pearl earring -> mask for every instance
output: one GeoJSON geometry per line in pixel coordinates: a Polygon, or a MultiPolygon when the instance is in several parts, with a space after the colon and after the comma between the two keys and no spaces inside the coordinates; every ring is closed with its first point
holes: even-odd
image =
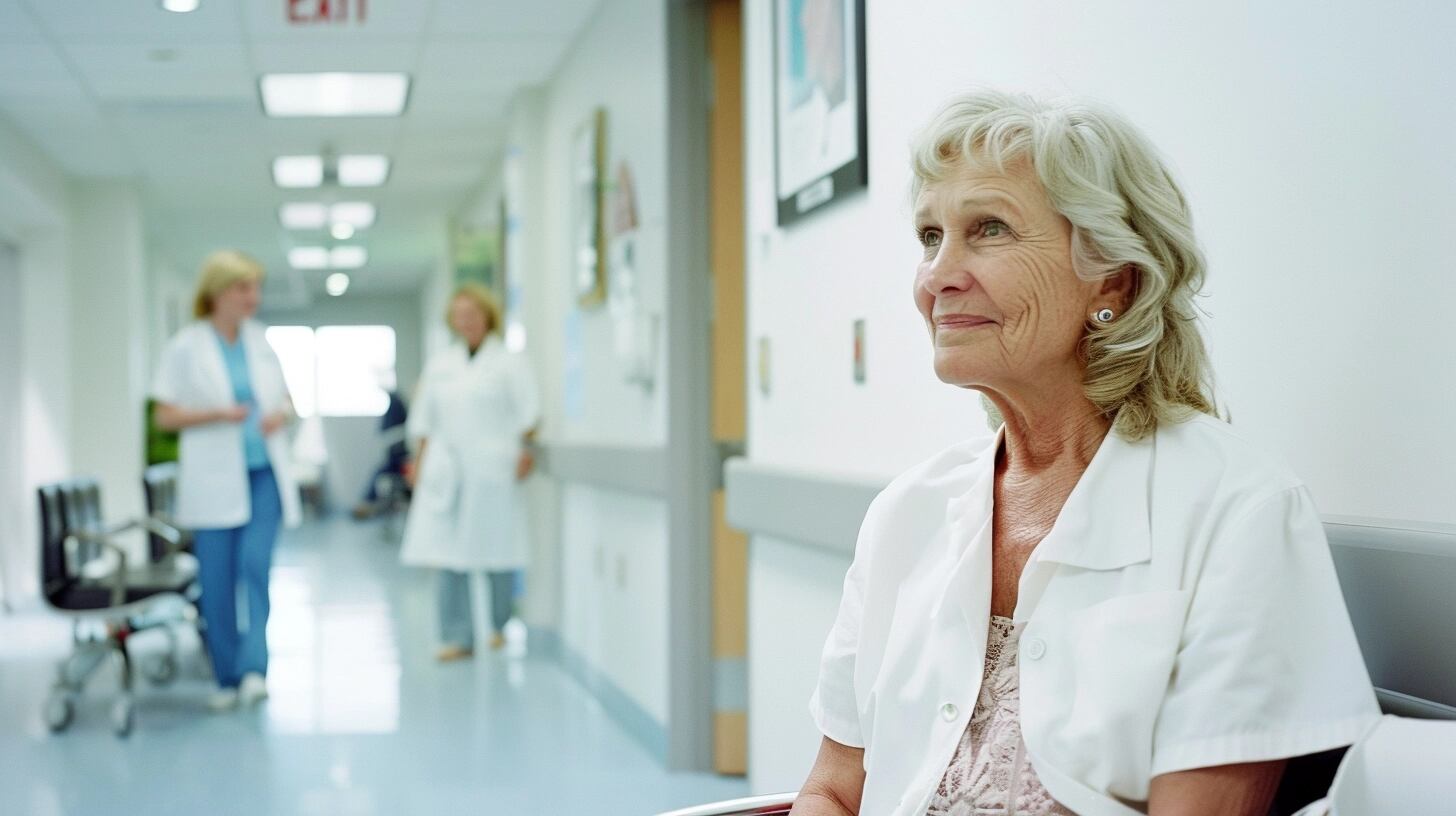
{"type": "Polygon", "coordinates": [[[1102,323],[1108,323],[1112,321],[1115,315],[1113,311],[1107,307],[1095,313],[1095,320],[1102,323]]]}

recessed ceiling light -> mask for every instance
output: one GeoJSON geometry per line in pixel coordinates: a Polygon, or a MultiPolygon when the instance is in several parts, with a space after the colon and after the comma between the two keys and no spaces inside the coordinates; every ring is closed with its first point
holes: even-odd
{"type": "Polygon", "coordinates": [[[333,223],[330,229],[330,233],[335,240],[347,240],[353,237],[356,231],[355,227],[347,223],[333,223]]]}
{"type": "Polygon", "coordinates": [[[325,247],[310,246],[308,247],[296,247],[288,250],[288,261],[291,267],[300,270],[314,270],[329,267],[329,252],[325,247]]]}
{"type": "Polygon", "coordinates": [[[167,11],[175,13],[189,13],[195,11],[200,5],[200,0],[161,0],[161,7],[167,11]]]}
{"type": "Polygon", "coordinates": [[[265,113],[274,117],[397,116],[403,114],[410,83],[408,75],[401,73],[299,73],[295,74],[265,74],[259,83],[265,113]]]}
{"type": "Polygon", "coordinates": [[[326,279],[325,284],[326,291],[330,295],[336,297],[343,295],[348,289],[350,283],[350,279],[348,275],[342,272],[331,273],[326,279]]]}
{"type": "Polygon", "coordinates": [[[322,157],[314,155],[296,155],[292,156],[280,156],[274,159],[272,171],[275,185],[285,188],[297,188],[318,187],[322,183],[324,171],[322,157]]]}
{"type": "Polygon", "coordinates": [[[338,183],[342,186],[351,187],[377,186],[383,184],[389,173],[390,161],[386,155],[342,155],[338,157],[337,170],[338,183]]]}
{"type": "Polygon", "coordinates": [[[364,229],[369,227],[375,222],[376,212],[373,204],[366,202],[340,202],[335,204],[330,208],[329,217],[330,222],[348,224],[357,229],[364,229]]]}
{"type": "Polygon", "coordinates": [[[323,229],[328,223],[328,208],[323,203],[288,203],[279,207],[279,219],[284,228],[295,230],[314,230],[323,229]]]}
{"type": "Polygon", "coordinates": [[[367,252],[364,247],[356,245],[344,245],[332,248],[328,255],[328,264],[330,268],[339,269],[356,269],[364,266],[367,261],[367,252]]]}

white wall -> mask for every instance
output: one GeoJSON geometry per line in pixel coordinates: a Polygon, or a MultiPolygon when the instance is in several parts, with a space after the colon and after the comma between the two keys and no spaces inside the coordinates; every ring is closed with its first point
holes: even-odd
{"type": "MultiPolygon", "coordinates": [[[[543,437],[548,443],[662,446],[666,438],[665,371],[659,358],[657,385],[651,392],[626,382],[613,350],[613,323],[608,307],[579,311],[571,285],[573,251],[570,226],[573,189],[570,173],[573,137],[599,106],[607,108],[608,178],[613,180],[622,161],[629,163],[636,185],[640,227],[634,239],[641,310],[662,315],[666,301],[666,49],[664,8],[661,0],[606,0],[571,46],[555,76],[540,89],[517,96],[509,113],[506,153],[521,172],[519,228],[509,239],[517,248],[528,352],[540,378],[545,409],[543,437]],[[579,380],[568,369],[568,333],[579,339],[579,380]]],[[[528,584],[527,618],[537,625],[559,625],[563,642],[662,724],[667,717],[667,507],[664,501],[542,478],[531,487],[536,554],[528,584]],[[598,574],[591,566],[600,559],[612,566],[609,574],[598,574]]],[[[487,213],[497,206],[504,179],[489,181],[470,210],[487,213]]]]}
{"type": "Polygon", "coordinates": [[[70,217],[66,178],[38,148],[0,119],[0,236],[19,250],[21,363],[20,368],[21,456],[8,466],[19,467],[19,493],[0,495],[0,512],[17,520],[0,540],[0,557],[5,559],[9,596],[18,601],[33,597],[37,589],[37,526],[34,487],[69,475],[71,391],[69,374],[70,336],[70,281],[66,248],[70,217]]]}
{"type": "MultiPolygon", "coordinates": [[[[1046,2],[999,4],[920,0],[867,5],[870,189],[785,231],[774,226],[770,3],[745,3],[750,372],[756,369],[758,337],[772,338],[773,392],[765,398],[752,383],[749,442],[754,459],[832,473],[890,476],[956,440],[986,432],[977,399],[938,384],[910,294],[917,249],[909,225],[907,143],[948,95],[973,85],[1093,95],[1120,108],[1164,150],[1185,188],[1210,262],[1208,335],[1221,390],[1237,427],[1287,459],[1309,483],[1324,513],[1456,523],[1456,435],[1450,406],[1456,403],[1456,278],[1444,236],[1456,219],[1456,159],[1447,142],[1456,122],[1449,43],[1456,9],[1436,5],[1383,7],[1306,1],[1274,5],[1158,3],[1140,0],[1081,5],[1046,2]],[[851,322],[867,318],[867,384],[851,382],[851,322]]],[[[814,754],[810,743],[793,757],[771,749],[773,733],[803,741],[805,676],[784,674],[752,692],[752,778],[785,781],[814,754]]],[[[754,641],[750,662],[809,670],[799,656],[819,651],[823,630],[754,641]]],[[[754,589],[786,580],[772,562],[754,564],[754,589]]],[[[832,613],[832,598],[822,597],[820,615],[832,613]]]]}
{"type": "Polygon", "coordinates": [[[72,187],[74,226],[70,247],[72,295],[73,342],[70,366],[74,399],[70,432],[75,473],[100,478],[107,517],[132,517],[142,513],[144,504],[139,480],[144,466],[144,404],[148,390],[150,332],[147,305],[147,279],[141,206],[135,190],[123,182],[84,181],[72,187]]]}

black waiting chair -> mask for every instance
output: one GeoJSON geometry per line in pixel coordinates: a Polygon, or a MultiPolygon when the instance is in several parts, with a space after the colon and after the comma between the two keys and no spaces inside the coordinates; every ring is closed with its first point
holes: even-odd
{"type": "Polygon", "coordinates": [[[177,618],[156,616],[157,609],[165,604],[184,605],[196,582],[197,565],[193,556],[179,551],[182,535],[166,523],[150,517],[107,526],[102,515],[100,487],[95,480],[81,479],[41,486],[37,491],[39,500],[42,595],[52,610],[73,620],[73,650],[62,663],[44,709],[45,721],[52,731],[63,731],[73,720],[78,694],[97,667],[111,655],[119,657],[122,690],[111,709],[113,730],[120,736],[129,734],[134,724],[133,669],[129,640],[136,633],[156,629],[167,634],[169,649],[144,673],[155,683],[169,682],[177,673],[177,638],[171,627],[177,618]],[[140,564],[132,564],[127,551],[117,542],[118,536],[139,529],[163,539],[168,549],[140,564]]]}

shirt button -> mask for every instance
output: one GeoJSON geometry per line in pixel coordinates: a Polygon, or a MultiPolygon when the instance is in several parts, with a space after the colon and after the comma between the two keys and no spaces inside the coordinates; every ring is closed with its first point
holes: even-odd
{"type": "Polygon", "coordinates": [[[954,722],[958,715],[958,707],[952,703],[946,702],[941,708],[940,712],[943,719],[948,722],[954,722]]]}
{"type": "Polygon", "coordinates": [[[1043,657],[1046,651],[1046,644],[1041,638],[1032,638],[1026,642],[1026,654],[1029,659],[1038,660],[1043,657]]]}

